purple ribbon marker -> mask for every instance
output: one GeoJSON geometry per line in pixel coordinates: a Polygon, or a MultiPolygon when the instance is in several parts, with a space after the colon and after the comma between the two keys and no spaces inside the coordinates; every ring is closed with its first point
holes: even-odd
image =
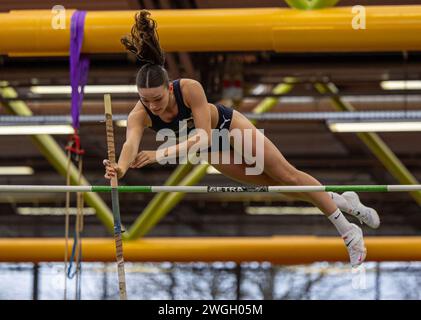
{"type": "Polygon", "coordinates": [[[86,11],[75,11],[71,18],[70,47],[69,57],[70,61],[70,79],[72,91],[71,102],[72,125],[76,133],[80,126],[79,119],[80,111],[82,106],[84,91],[84,87],[87,83],[89,68],[89,58],[85,55],[81,54],[82,45],[84,36],[84,26],[86,11]]]}

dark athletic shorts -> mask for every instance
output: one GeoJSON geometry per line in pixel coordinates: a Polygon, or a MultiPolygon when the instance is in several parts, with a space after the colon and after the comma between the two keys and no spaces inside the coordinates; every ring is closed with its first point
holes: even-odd
{"type": "MultiPolygon", "coordinates": [[[[219,131],[215,129],[223,130],[219,133],[229,133],[230,128],[233,115],[233,109],[225,106],[221,104],[216,104],[219,116],[218,122],[216,127],[213,132],[214,134],[219,131]]],[[[213,152],[217,151],[221,152],[231,150],[232,148],[230,144],[229,134],[225,134],[222,136],[218,136],[211,140],[213,141],[212,146],[208,148],[208,152],[213,152]],[[218,138],[218,146],[216,142],[218,138]]]]}

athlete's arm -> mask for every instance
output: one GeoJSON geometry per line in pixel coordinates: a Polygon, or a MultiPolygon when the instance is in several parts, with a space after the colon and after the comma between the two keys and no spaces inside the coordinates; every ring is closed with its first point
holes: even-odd
{"type": "Polygon", "coordinates": [[[106,172],[105,177],[110,178],[114,176],[117,171],[117,177],[120,178],[124,176],[133,160],[134,160],[138,152],[140,143],[143,136],[144,129],[146,125],[147,117],[145,110],[137,105],[130,113],[127,121],[126,140],[122,148],[118,162],[117,166],[112,166],[107,159],[103,162],[106,167],[106,172]]]}

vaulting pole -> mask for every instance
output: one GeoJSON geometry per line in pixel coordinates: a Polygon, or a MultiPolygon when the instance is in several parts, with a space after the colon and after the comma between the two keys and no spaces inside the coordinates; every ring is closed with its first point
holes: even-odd
{"type": "MultiPolygon", "coordinates": [[[[116,252],[117,265],[118,271],[119,291],[121,300],[127,300],[126,286],[124,264],[123,249],[122,238],[121,223],[118,192],[118,180],[116,176],[110,180],[111,188],[112,207],[114,220],[114,233],[116,252]]],[[[111,97],[109,94],[104,95],[106,126],[106,130],[108,153],[108,159],[112,164],[116,163],[114,137],[112,116],[111,97]]]]}

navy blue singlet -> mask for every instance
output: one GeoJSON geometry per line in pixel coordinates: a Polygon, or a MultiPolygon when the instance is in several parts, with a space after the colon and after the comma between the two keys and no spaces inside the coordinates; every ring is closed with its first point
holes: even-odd
{"type": "MultiPolygon", "coordinates": [[[[159,116],[155,115],[141,102],[149,116],[151,120],[152,124],[151,129],[157,132],[162,129],[170,129],[174,131],[178,139],[180,133],[180,128],[179,121],[183,122],[183,125],[187,125],[187,134],[196,128],[195,127],[191,109],[186,106],[183,101],[181,89],[180,84],[180,80],[178,79],[173,81],[174,94],[176,101],[178,112],[175,118],[170,122],[166,122],[162,120],[159,116]]],[[[215,129],[225,129],[229,130],[231,124],[233,113],[233,109],[227,107],[221,104],[214,104],[217,108],[219,116],[217,126],[215,129]]],[[[219,143],[219,151],[222,151],[222,143],[219,143]]]]}

